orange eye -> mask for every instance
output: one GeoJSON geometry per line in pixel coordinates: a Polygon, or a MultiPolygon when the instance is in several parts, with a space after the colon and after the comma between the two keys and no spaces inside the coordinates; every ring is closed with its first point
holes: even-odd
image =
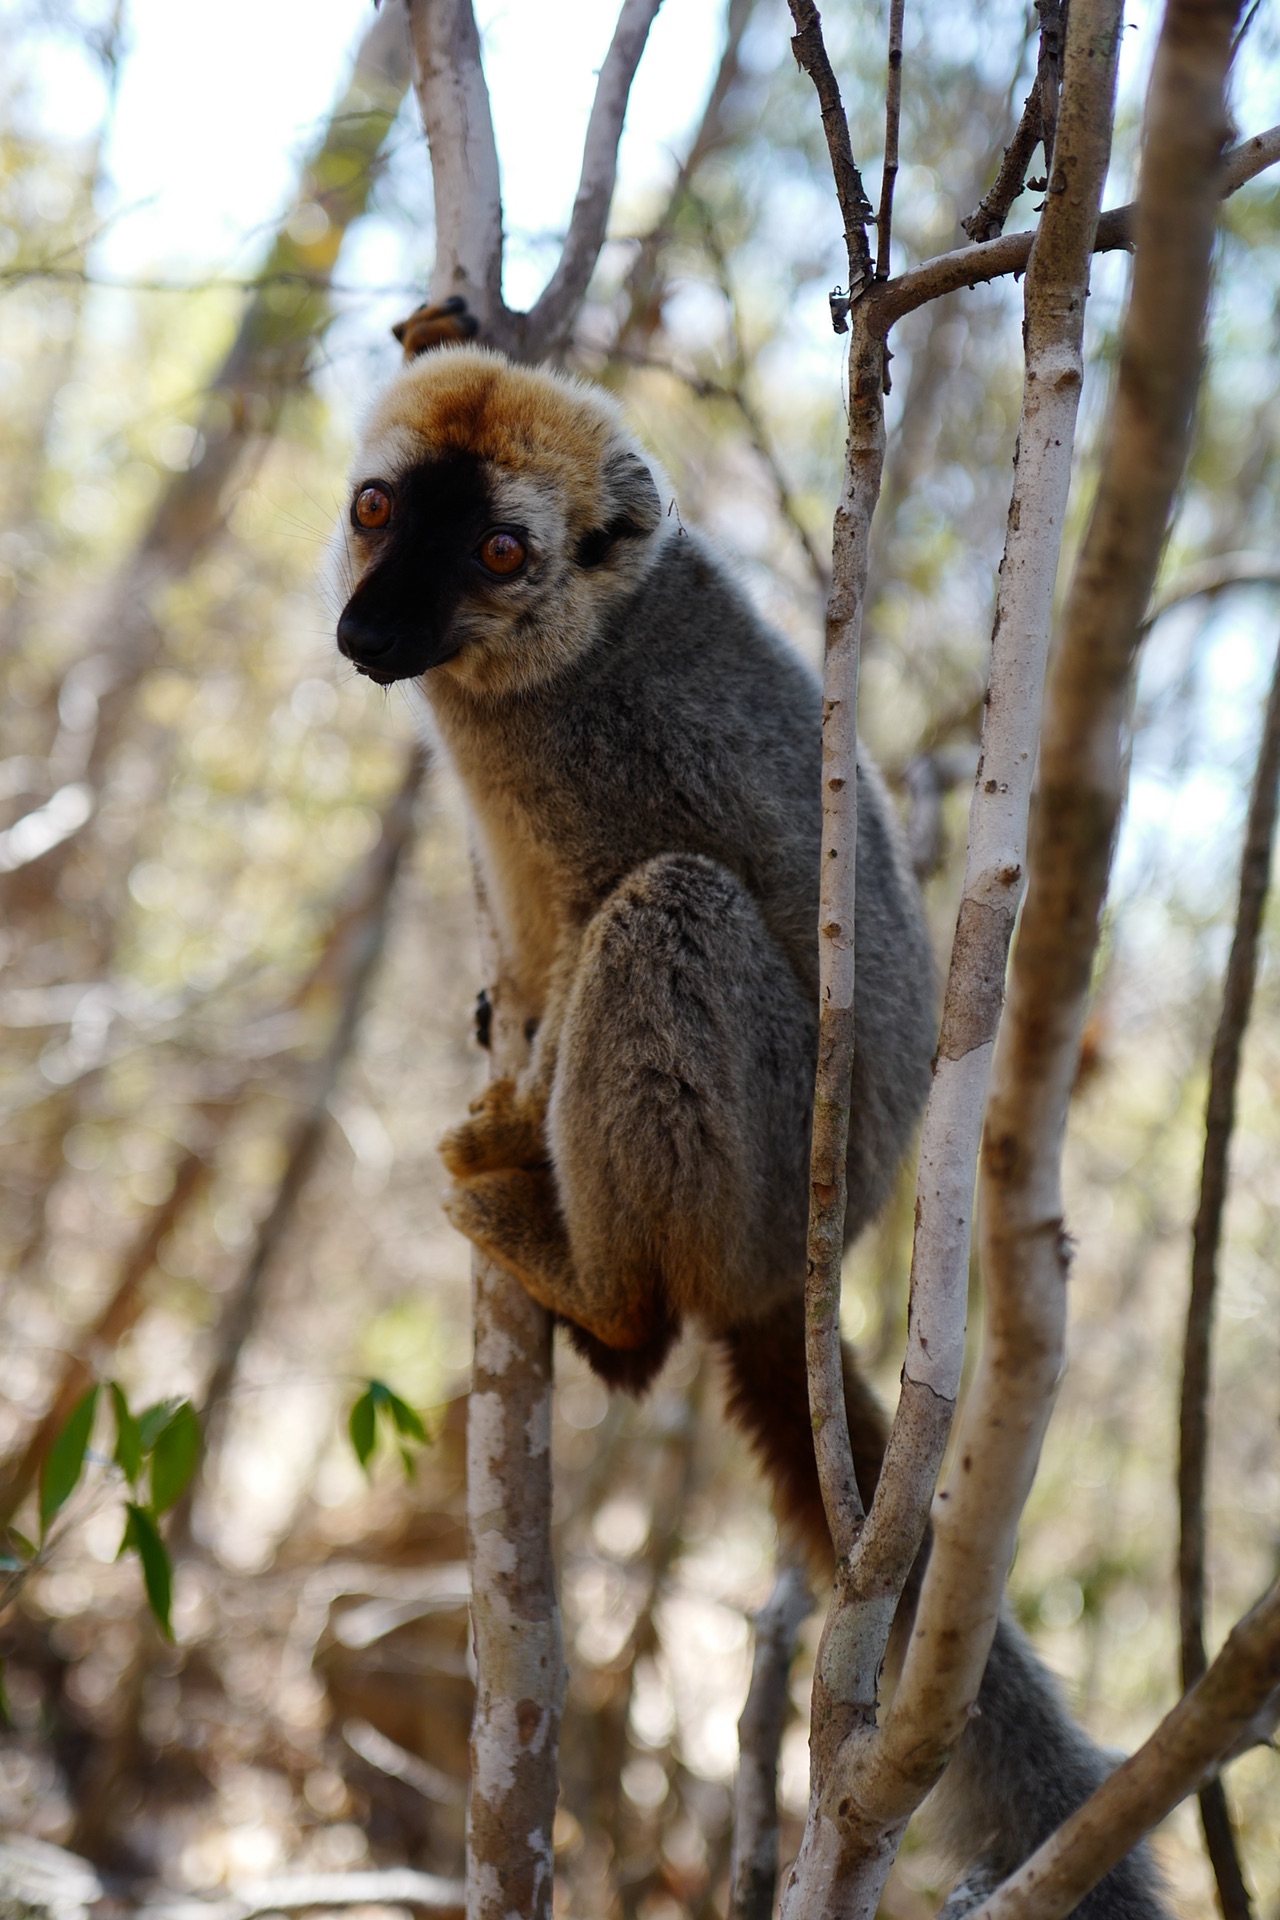
{"type": "Polygon", "coordinates": [[[352,509],[352,517],[356,526],[365,530],[379,530],[388,523],[392,512],[392,501],[389,492],[375,483],[362,488],[356,496],[352,509]]]}
{"type": "Polygon", "coordinates": [[[518,535],[509,530],[496,530],[489,533],[479,547],[477,556],[487,571],[499,576],[511,576],[521,570],[527,560],[527,548],[518,535]]]}

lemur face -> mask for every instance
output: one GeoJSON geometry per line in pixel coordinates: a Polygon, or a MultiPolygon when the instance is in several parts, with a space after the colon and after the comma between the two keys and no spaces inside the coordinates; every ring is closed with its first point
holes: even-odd
{"type": "Polygon", "coordinates": [[[362,673],[382,684],[438,671],[477,693],[500,694],[529,689],[562,670],[591,643],[612,600],[629,595],[652,563],[663,532],[661,502],[653,474],[606,397],[563,378],[509,366],[501,357],[476,349],[448,348],[423,355],[406,366],[378,405],[355,464],[348,522],[339,532],[349,597],[337,627],[338,646],[362,673]]]}

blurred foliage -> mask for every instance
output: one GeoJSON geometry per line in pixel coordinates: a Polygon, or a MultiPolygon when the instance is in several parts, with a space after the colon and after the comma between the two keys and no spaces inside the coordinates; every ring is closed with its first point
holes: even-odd
{"type": "MultiPolygon", "coordinates": [[[[174,1646],[149,1627],[136,1567],[118,1563],[119,1508],[90,1495],[6,1616],[2,1643],[14,1727],[0,1751],[0,1821],[179,1890],[209,1891],[244,1873],[402,1862],[459,1871],[469,1698],[460,1397],[468,1370],[468,1252],[443,1223],[434,1139],[479,1084],[469,866],[448,769],[436,765],[417,801],[408,697],[377,698],[335,659],[325,554],[355,408],[395,355],[384,333],[431,257],[426,160],[410,107],[364,102],[366,157],[355,201],[325,207],[321,158],[352,131],[345,92],[274,232],[259,236],[260,286],[229,285],[215,257],[189,293],[95,285],[95,235],[114,210],[107,157],[122,23],[114,12],[10,2],[0,141],[0,864],[3,1373],[0,1402],[0,1509],[29,1533],[47,1449],[95,1379],[118,1381],[128,1407],[179,1397],[209,1414],[210,1454],[170,1518],[174,1646]],[[51,35],[79,37],[103,73],[104,127],[80,146],[42,126],[38,79],[51,35]],[[361,1452],[377,1408],[427,1410],[416,1480],[375,1455],[367,1483],[343,1431],[357,1395],[361,1452]],[[284,329],[270,405],[244,405],[236,356],[284,329]]],[[[1133,785],[1068,1157],[1069,1222],[1076,1241],[1071,1360],[1013,1574],[1014,1603],[1100,1739],[1132,1744],[1175,1698],[1173,1424],[1208,1051],[1233,902],[1240,825],[1280,594],[1254,585],[1181,605],[1152,632],[1133,723],[1133,785]]],[[[642,1407],[615,1399],[563,1352],[555,1422],[559,1547],[571,1672],[557,1846],[565,1914],[658,1920],[723,1911],[736,1720],[749,1671],[749,1611],[768,1591],[774,1529],[708,1369],[690,1344],[642,1407]]],[[[614,386],[674,478],[683,516],[709,530],[777,622],[813,657],[843,432],[839,352],[824,318],[842,258],[818,124],[780,5],[760,0],[716,141],[665,225],[656,276],[636,298],[634,238],[610,241],[579,332],[578,365],[614,386]]],[[[914,315],[894,341],[891,435],[864,666],[864,733],[894,780],[922,748],[972,766],[1020,392],[1017,287],[991,286],[914,315]]],[[[1242,1086],[1217,1341],[1211,1537],[1215,1634],[1255,1597],[1280,1558],[1279,1001],[1274,909],[1242,1086]]],[[[1278,549],[1280,190],[1264,176],[1227,207],[1198,443],[1165,571],[1278,549]]],[[[947,246],[990,179],[1031,72],[1030,10],[999,1],[908,16],[896,254],[905,263],[947,246]]],[[[910,1178],[849,1263],[847,1318],[891,1397],[899,1363],[912,1206],[910,1178]]],[[[1245,1861],[1264,1912],[1280,1901],[1280,1762],[1264,1750],[1230,1771],[1245,1861]]],[[[1084,522],[1126,274],[1112,257],[1096,271],[1071,543],[1084,522]]],[[[833,5],[826,22],[862,159],[878,153],[884,22],[833,5]]],[[[945,801],[945,856],[927,891],[939,955],[947,954],[963,851],[965,779],[945,801]]],[[[1194,1814],[1181,1809],[1160,1843],[1183,1912],[1209,1910],[1194,1814]]],[[[885,1899],[897,1920],[934,1912],[943,1868],[913,1841],[885,1899]]],[[[1265,16],[1241,52],[1238,113],[1252,132],[1280,65],[1265,16]]],[[[1128,192],[1150,13],[1131,37],[1111,199],[1128,192]]],[[[806,1656],[783,1760],[784,1843],[795,1844],[804,1803],[806,1656]]],[[[664,213],[662,189],[624,174],[614,232],[643,235],[664,213]]]]}

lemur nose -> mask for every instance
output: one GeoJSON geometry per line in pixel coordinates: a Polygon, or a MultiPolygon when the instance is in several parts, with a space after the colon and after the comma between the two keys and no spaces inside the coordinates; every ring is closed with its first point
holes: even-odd
{"type": "Polygon", "coordinates": [[[348,606],[341,615],[337,628],[337,645],[342,654],[358,664],[375,659],[387,651],[393,643],[393,636],[388,634],[379,626],[362,617],[348,606]]]}

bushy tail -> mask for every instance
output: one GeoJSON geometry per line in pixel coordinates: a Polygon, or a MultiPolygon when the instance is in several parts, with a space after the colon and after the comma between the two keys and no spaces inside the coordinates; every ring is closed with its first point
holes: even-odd
{"type": "MultiPolygon", "coordinates": [[[[780,1518],[795,1527],[814,1563],[830,1571],[832,1552],[817,1472],[809,1410],[802,1310],[798,1301],[789,1301],[770,1316],[733,1329],[719,1341],[727,1362],[729,1410],[748,1436],[776,1492],[780,1518]]],[[[856,1478],[865,1504],[870,1502],[881,1470],[888,1430],[884,1412],[858,1370],[854,1352],[842,1342],[845,1393],[856,1478]]]]}
{"type": "MultiPolygon", "coordinates": [[[[1095,1789],[1110,1769],[1109,1762],[1072,1721],[1052,1679],[1016,1626],[1001,1619],[972,1719],[933,1798],[945,1840],[968,1871],[944,1909],[944,1920],[959,1920],[1022,1862],[1095,1789]]],[[[774,1487],[781,1520],[795,1528],[814,1563],[830,1569],[832,1553],[816,1468],[809,1412],[802,1307],[795,1299],[767,1318],[736,1328],[719,1340],[727,1362],[729,1408],[750,1439],[774,1487]]],[[[1168,1920],[1146,1846],[1134,1850],[1075,1910],[1072,1920],[1168,1920]]],[[[847,1345],[842,1348],[846,1401],[856,1477],[865,1504],[872,1499],[887,1441],[887,1421],[847,1345]]],[[[902,1602],[893,1642],[903,1646],[930,1547],[927,1535],[902,1602]]]]}

